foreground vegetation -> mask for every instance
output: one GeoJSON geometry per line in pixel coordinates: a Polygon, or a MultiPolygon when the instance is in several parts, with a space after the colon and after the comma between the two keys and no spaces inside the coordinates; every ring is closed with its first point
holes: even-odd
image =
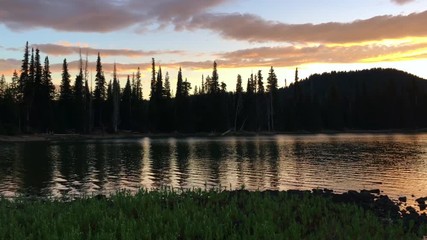
{"type": "Polygon", "coordinates": [[[403,223],[381,219],[372,213],[354,205],[334,203],[326,198],[310,194],[291,194],[287,192],[208,191],[197,190],[180,192],[167,190],[149,192],[142,190],[135,195],[124,192],[120,192],[110,197],[99,196],[74,200],[70,202],[55,200],[30,200],[22,198],[13,201],[0,199],[0,239],[420,239],[427,231],[424,227],[416,230],[410,226],[405,228],[403,223]]]}

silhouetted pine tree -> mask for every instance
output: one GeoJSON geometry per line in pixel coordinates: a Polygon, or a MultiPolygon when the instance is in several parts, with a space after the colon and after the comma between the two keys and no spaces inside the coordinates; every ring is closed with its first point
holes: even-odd
{"type": "Polygon", "coordinates": [[[105,130],[104,123],[105,119],[104,118],[104,108],[106,96],[105,81],[104,73],[103,73],[100,54],[98,53],[97,61],[96,66],[95,87],[94,94],[94,99],[93,103],[94,107],[94,121],[95,127],[96,127],[100,128],[103,132],[105,130]]]}
{"type": "Polygon", "coordinates": [[[60,131],[63,132],[71,129],[72,125],[72,111],[70,111],[72,108],[73,94],[72,89],[70,83],[70,75],[68,69],[68,65],[66,59],[64,59],[63,63],[62,76],[60,88],[59,103],[59,120],[58,122],[60,131]]]}
{"type": "Polygon", "coordinates": [[[164,91],[163,95],[168,99],[172,98],[171,97],[171,93],[170,84],[169,75],[167,71],[165,75],[164,91]]]}
{"type": "Polygon", "coordinates": [[[80,52],[79,68],[79,72],[75,79],[75,81],[73,89],[73,122],[74,129],[78,132],[83,133],[85,129],[85,123],[84,118],[85,120],[84,103],[85,94],[84,91],[83,60],[80,52]]]}
{"type": "Polygon", "coordinates": [[[41,110],[42,122],[42,131],[46,132],[54,130],[53,121],[53,102],[55,95],[55,88],[52,82],[52,80],[49,62],[49,59],[46,55],[44,63],[42,74],[41,87],[41,100],[42,106],[41,110]]]}
{"type": "Polygon", "coordinates": [[[125,87],[124,87],[121,99],[121,105],[120,109],[121,115],[120,120],[121,118],[121,128],[124,129],[130,130],[131,128],[132,108],[132,91],[130,79],[130,77],[128,74],[125,87]]]}

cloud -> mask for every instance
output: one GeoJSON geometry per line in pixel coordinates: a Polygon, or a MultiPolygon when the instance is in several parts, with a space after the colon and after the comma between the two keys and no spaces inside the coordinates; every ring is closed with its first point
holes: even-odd
{"type": "Polygon", "coordinates": [[[56,56],[79,54],[81,50],[83,55],[96,56],[98,52],[102,54],[102,56],[117,56],[134,57],[151,56],[165,54],[184,54],[184,52],[176,50],[170,51],[167,50],[163,51],[145,51],[141,50],[121,49],[102,49],[87,47],[82,47],[69,44],[64,45],[58,44],[33,44],[32,47],[37,48],[42,52],[49,55],[56,56]]]}
{"type": "Polygon", "coordinates": [[[84,32],[108,32],[115,31],[134,26],[143,26],[154,23],[166,23],[174,22],[178,27],[178,24],[189,19],[192,15],[201,13],[212,7],[216,6],[230,0],[182,0],[178,1],[172,0],[118,0],[112,1],[96,0],[7,0],[1,0],[0,23],[4,24],[12,30],[20,30],[36,28],[49,28],[61,31],[84,32]]]}
{"type": "Polygon", "coordinates": [[[229,14],[205,14],[194,17],[186,28],[191,30],[200,29],[207,29],[218,33],[224,37],[232,39],[256,42],[302,42],[325,43],[344,43],[370,41],[386,39],[392,39],[413,36],[427,36],[427,28],[424,27],[427,20],[427,11],[419,13],[413,13],[409,15],[401,15],[395,16],[389,15],[379,16],[364,20],[359,20],[348,23],[341,23],[333,22],[317,24],[288,24],[272,21],[268,21],[252,14],[241,14],[237,13],[229,14]]]}
{"type": "MultiPolygon", "coordinates": [[[[266,67],[272,66],[277,67],[290,67],[316,63],[344,63],[389,62],[395,61],[425,59],[427,54],[427,37],[416,41],[402,40],[397,43],[370,43],[355,45],[331,45],[319,44],[315,45],[264,47],[253,48],[215,54],[215,58],[221,68],[266,67]]],[[[177,69],[181,67],[188,70],[198,70],[211,69],[214,58],[206,60],[166,62],[162,62],[161,66],[165,69],[177,69]]],[[[145,71],[150,71],[151,62],[143,62],[139,63],[117,63],[117,68],[120,74],[130,74],[135,71],[139,67],[145,71]]],[[[20,69],[21,61],[13,59],[0,60],[0,71],[7,75],[11,75],[14,69],[20,69]]],[[[113,63],[109,62],[103,62],[103,67],[107,77],[113,71],[113,63]]],[[[54,63],[51,62],[51,71],[59,74],[62,70],[62,62],[54,63]]],[[[77,73],[79,61],[70,61],[69,68],[73,74],[77,73]]],[[[74,54],[80,50],[76,47],[65,47],[58,50],[53,49],[48,51],[70,51],[74,54]]],[[[95,64],[93,57],[89,63],[89,69],[95,70],[95,64]]],[[[93,53],[97,53],[96,48],[93,53]]],[[[161,62],[158,58],[157,63],[161,62]]],[[[67,52],[60,54],[69,54],[67,52]]],[[[102,50],[100,54],[104,54],[102,50]]]]}
{"type": "Polygon", "coordinates": [[[21,61],[20,60],[12,59],[0,59],[0,76],[1,74],[8,75],[12,75],[12,74],[14,70],[18,70],[19,71],[21,65],[21,61]]]}
{"type": "MultiPolygon", "coordinates": [[[[1,0],[0,21],[9,28],[16,31],[37,28],[48,28],[60,31],[83,32],[111,32],[129,28],[139,32],[152,28],[160,28],[168,26],[174,27],[176,31],[206,29],[217,33],[226,38],[245,41],[260,42],[285,42],[344,43],[399,38],[413,36],[427,36],[427,30],[424,26],[427,21],[427,11],[405,15],[386,15],[350,22],[332,22],[316,24],[290,24],[274,21],[270,21],[253,14],[235,13],[209,13],[211,8],[236,0],[116,0],[112,1],[94,0],[1,0]]],[[[391,0],[395,3],[404,4],[412,0],[391,0]]]]}
{"type": "Polygon", "coordinates": [[[427,51],[427,42],[423,42],[412,44],[403,44],[395,46],[391,45],[374,44],[351,46],[328,46],[324,45],[304,47],[295,47],[291,46],[281,47],[265,47],[241,50],[225,53],[220,56],[223,63],[228,67],[268,66],[285,67],[314,63],[344,63],[367,62],[397,61],[403,59],[408,60],[419,59],[423,59],[427,51]]]}
{"type": "Polygon", "coordinates": [[[415,1],[413,0],[391,0],[392,2],[396,4],[402,5],[415,1]]]}

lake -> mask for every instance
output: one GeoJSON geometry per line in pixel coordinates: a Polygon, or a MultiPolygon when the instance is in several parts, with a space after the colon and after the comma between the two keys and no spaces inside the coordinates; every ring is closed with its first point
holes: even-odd
{"type": "Polygon", "coordinates": [[[355,134],[340,134],[336,135],[288,135],[249,137],[191,138],[154,138],[107,140],[92,140],[73,142],[46,142],[0,143],[0,194],[9,197],[21,194],[36,196],[73,197],[96,194],[108,194],[123,188],[133,192],[142,187],[151,189],[166,186],[177,188],[206,188],[219,187],[236,189],[242,186],[250,190],[277,190],[327,188],[340,192],[350,190],[373,189],[381,189],[383,193],[393,198],[400,196],[416,197],[427,196],[427,134],[398,135],[378,134],[373,135],[355,134]]]}

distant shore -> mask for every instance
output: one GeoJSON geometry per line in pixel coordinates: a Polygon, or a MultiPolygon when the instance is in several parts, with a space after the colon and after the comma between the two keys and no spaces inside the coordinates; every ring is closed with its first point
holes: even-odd
{"type": "Polygon", "coordinates": [[[235,131],[217,132],[181,133],[177,132],[169,133],[143,133],[122,131],[117,133],[102,133],[80,134],[70,133],[72,134],[43,134],[39,133],[33,134],[5,135],[0,135],[0,142],[39,142],[62,141],[96,140],[120,139],[145,138],[145,137],[152,138],[168,138],[173,137],[177,138],[196,137],[214,137],[239,136],[243,137],[264,136],[287,135],[309,135],[324,134],[328,135],[343,134],[418,134],[427,133],[427,128],[421,129],[401,129],[379,130],[345,130],[341,131],[333,130],[326,130],[313,132],[307,131],[279,132],[251,132],[243,131],[233,132],[235,131]]]}

